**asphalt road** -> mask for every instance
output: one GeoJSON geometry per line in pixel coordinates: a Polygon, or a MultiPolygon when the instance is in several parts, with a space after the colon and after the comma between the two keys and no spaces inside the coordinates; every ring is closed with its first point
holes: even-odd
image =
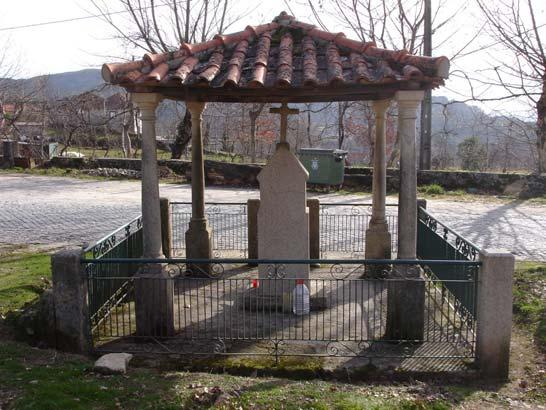
{"type": "MultiPolygon", "coordinates": [[[[0,178],[0,243],[53,244],[80,244],[95,241],[140,214],[140,181],[97,181],[58,177],[36,176],[17,174],[2,174],[0,178]]],[[[494,199],[480,201],[428,200],[428,210],[446,224],[483,248],[506,248],[520,259],[546,260],[546,206],[533,205],[520,201],[502,201],[494,199]]],[[[253,189],[206,187],[206,202],[243,202],[250,198],[257,198],[259,193],[253,189]]],[[[161,184],[160,193],[174,201],[191,201],[190,185],[161,184]]],[[[332,193],[318,196],[322,203],[355,203],[370,202],[370,197],[361,195],[340,195],[332,193]]],[[[390,197],[387,202],[396,202],[396,197],[390,197]]]]}

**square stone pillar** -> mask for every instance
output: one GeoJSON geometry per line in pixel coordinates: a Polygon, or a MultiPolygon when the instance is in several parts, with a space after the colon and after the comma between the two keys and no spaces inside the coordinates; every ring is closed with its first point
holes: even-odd
{"type": "Polygon", "coordinates": [[[145,338],[161,338],[173,336],[175,332],[174,325],[174,282],[162,264],[154,264],[150,263],[143,266],[135,276],[134,284],[135,288],[135,308],[136,326],[137,336],[145,338]]]}
{"type": "Polygon", "coordinates": [[[52,271],[53,297],[55,313],[55,329],[56,349],[78,353],[89,353],[92,346],[89,317],[88,290],[86,273],[80,259],[84,256],[81,248],[63,250],[53,255],[51,259],[52,271]]]}
{"type": "Polygon", "coordinates": [[[484,377],[496,379],[507,379],[509,370],[510,348],[512,321],[513,292],[512,288],[515,263],[515,256],[504,250],[484,250],[479,254],[482,265],[478,275],[477,310],[477,327],[476,354],[479,368],[484,377]]]}
{"type": "MultiPolygon", "coordinates": [[[[260,199],[247,199],[247,229],[248,251],[248,259],[258,259],[258,212],[260,204],[260,199]]],[[[254,263],[250,266],[256,266],[254,263]]]]}
{"type": "Polygon", "coordinates": [[[318,198],[307,199],[307,205],[309,212],[309,254],[310,259],[320,259],[320,202],[318,198]]]}
{"type": "Polygon", "coordinates": [[[366,259],[391,259],[391,238],[386,217],[386,170],[387,166],[386,161],[386,113],[390,104],[390,100],[380,100],[372,103],[375,115],[375,138],[374,161],[372,191],[372,214],[366,234],[365,255],[366,259]]]}
{"type": "MultiPolygon", "coordinates": [[[[192,130],[192,164],[191,168],[192,176],[192,215],[186,235],[186,257],[189,259],[211,259],[213,255],[212,252],[212,231],[208,223],[205,213],[205,203],[204,196],[205,182],[204,157],[202,135],[202,114],[206,106],[204,102],[187,102],[186,107],[190,112],[191,116],[192,130]]],[[[211,266],[207,264],[191,265],[190,268],[195,274],[208,274],[211,266]]]]}

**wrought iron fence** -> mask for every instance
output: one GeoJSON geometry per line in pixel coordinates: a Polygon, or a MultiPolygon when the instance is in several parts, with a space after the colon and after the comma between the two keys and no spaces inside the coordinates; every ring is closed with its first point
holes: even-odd
{"type": "MultiPolygon", "coordinates": [[[[341,203],[343,204],[321,204],[319,217],[320,225],[320,254],[321,258],[330,257],[342,257],[363,258],[365,249],[365,235],[371,215],[371,204],[366,203],[358,204],[341,203]]],[[[208,203],[205,212],[212,230],[213,253],[215,258],[224,257],[247,257],[248,241],[247,203],[208,203]]],[[[182,256],[186,248],[185,241],[185,236],[191,216],[191,203],[183,202],[171,202],[171,212],[173,236],[173,250],[175,255],[182,256]]],[[[387,204],[387,220],[391,237],[392,253],[396,253],[397,233],[397,223],[396,204],[387,204]]]]}
{"type": "MultiPolygon", "coordinates": [[[[476,261],[479,257],[480,249],[471,242],[438,220],[425,209],[420,207],[418,211],[418,225],[417,256],[422,259],[476,261]]],[[[457,282],[451,282],[450,280],[458,277],[459,273],[449,262],[444,263],[439,263],[434,266],[429,268],[430,274],[438,278],[439,280],[446,281],[446,286],[443,292],[449,292],[452,297],[454,308],[458,310],[461,316],[468,316],[475,317],[476,313],[476,295],[477,289],[474,289],[472,294],[468,294],[469,290],[457,282]]]]}
{"type": "MultiPolygon", "coordinates": [[[[86,271],[89,278],[88,287],[90,319],[93,326],[97,326],[110,312],[123,298],[130,286],[128,279],[133,276],[138,267],[134,264],[100,264],[93,262],[86,265],[86,271]],[[110,278],[102,281],[101,278],[110,278]]],[[[143,255],[142,232],[142,219],[138,217],[100,240],[96,243],[84,249],[84,254],[95,261],[116,258],[139,258],[143,255]]]]}
{"type": "MultiPolygon", "coordinates": [[[[272,355],[277,358],[284,355],[364,357],[371,358],[422,358],[473,359],[474,353],[476,318],[472,315],[461,315],[449,287],[455,283],[464,288],[469,297],[475,297],[479,262],[471,261],[359,260],[269,260],[223,259],[201,260],[169,259],[161,260],[98,259],[81,261],[89,267],[100,265],[138,265],[144,270],[161,264],[166,274],[152,279],[140,275],[123,278],[129,286],[104,319],[93,327],[94,347],[101,351],[138,351],[202,355],[219,354],[272,355]],[[416,337],[406,321],[392,323],[389,314],[396,293],[392,290],[411,283],[422,282],[422,291],[414,294],[423,310],[418,314],[423,324],[422,336],[416,337]],[[310,314],[296,315],[294,309],[298,296],[294,292],[295,278],[286,276],[286,265],[311,265],[319,263],[321,267],[304,280],[310,294],[310,314]],[[136,315],[140,300],[151,301],[158,320],[168,322],[172,332],[145,334],[138,327],[136,315]],[[453,266],[454,277],[444,280],[429,272],[438,264],[453,266]],[[189,266],[208,266],[207,275],[191,273],[189,266]],[[246,264],[258,264],[264,268],[261,275],[246,264]],[[149,296],[141,300],[137,289],[145,289],[149,296]],[[388,329],[397,328],[399,337],[391,338],[388,329]],[[406,271],[415,272],[417,268],[418,275],[403,276],[406,271]]],[[[119,277],[96,276],[96,269],[88,269],[89,282],[102,282],[108,289],[119,277]]]]}
{"type": "MultiPolygon", "coordinates": [[[[337,204],[320,204],[320,250],[321,258],[330,257],[337,257],[345,255],[350,255],[355,258],[363,258],[365,250],[365,237],[371,215],[371,204],[362,204],[341,203],[337,204]]],[[[398,229],[397,222],[397,204],[387,204],[387,213],[386,217],[391,237],[391,253],[396,254],[397,233],[398,229]]]]}
{"type": "MultiPolygon", "coordinates": [[[[205,208],[205,213],[212,230],[212,237],[213,255],[217,258],[221,256],[226,257],[246,257],[248,246],[247,217],[247,203],[208,203],[205,208]]],[[[172,233],[173,243],[173,250],[175,255],[182,255],[186,248],[185,235],[188,228],[191,217],[191,203],[185,202],[171,202],[172,233]]]]}

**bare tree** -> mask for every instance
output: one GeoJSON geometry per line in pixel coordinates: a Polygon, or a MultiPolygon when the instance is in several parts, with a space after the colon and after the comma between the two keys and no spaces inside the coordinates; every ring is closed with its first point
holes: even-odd
{"type": "Polygon", "coordinates": [[[545,52],[546,44],[542,41],[545,35],[546,17],[542,0],[498,0],[494,2],[487,2],[483,0],[476,0],[481,11],[486,20],[488,32],[497,44],[501,46],[501,51],[497,53],[490,53],[491,66],[485,79],[478,80],[488,86],[498,87],[502,89],[504,94],[497,100],[508,99],[522,99],[528,102],[535,112],[536,116],[536,142],[538,154],[537,170],[540,174],[546,172],[546,56],[545,52]]]}
{"type": "MultiPolygon", "coordinates": [[[[307,3],[319,25],[326,29],[325,25],[320,16],[326,13],[335,20],[338,24],[354,33],[358,36],[361,41],[374,42],[380,47],[391,49],[404,49],[413,54],[423,54],[425,5],[423,0],[326,0],[322,1],[312,0],[306,0],[307,3]]],[[[454,15],[465,6],[466,1],[461,1],[456,10],[450,16],[439,12],[446,9],[447,0],[439,0],[431,12],[431,33],[437,38],[436,44],[439,48],[450,39],[451,33],[444,32],[443,37],[437,36],[446,27],[454,15]]],[[[395,156],[398,152],[398,140],[396,140],[392,151],[395,156]]],[[[391,157],[391,162],[396,162],[391,157]]]]}
{"type": "Polygon", "coordinates": [[[20,59],[14,52],[8,40],[3,41],[5,42],[0,42],[0,133],[15,138],[22,131],[18,129],[18,124],[23,118],[35,120],[43,119],[43,102],[48,80],[47,76],[39,77],[32,82],[18,79],[22,74],[22,64],[20,59]]]}
{"type": "MultiPolygon", "coordinates": [[[[217,33],[222,33],[238,20],[245,11],[240,14],[234,13],[234,2],[229,0],[130,0],[90,0],[95,9],[110,26],[114,33],[114,37],[119,40],[128,48],[142,52],[155,53],[168,52],[177,49],[181,43],[186,42],[192,43],[204,41],[217,33]],[[114,17],[110,10],[121,10],[126,11],[129,17],[124,23],[114,17]]],[[[177,134],[171,149],[171,155],[173,159],[179,159],[191,139],[191,117],[187,111],[177,128],[177,134]]]]}
{"type": "Polygon", "coordinates": [[[47,111],[48,123],[48,127],[58,134],[64,146],[59,154],[63,155],[71,147],[78,143],[83,145],[96,147],[98,137],[104,138],[106,153],[106,157],[110,145],[107,139],[107,133],[111,132],[111,127],[121,119],[121,132],[125,127],[125,120],[132,111],[132,106],[129,102],[114,114],[104,112],[104,99],[98,94],[102,89],[97,89],[76,96],[61,98],[60,99],[50,98],[45,105],[47,111]]]}

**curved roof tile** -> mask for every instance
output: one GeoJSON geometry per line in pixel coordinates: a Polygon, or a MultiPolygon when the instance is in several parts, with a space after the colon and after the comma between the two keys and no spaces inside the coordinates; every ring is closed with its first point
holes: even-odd
{"type": "Polygon", "coordinates": [[[449,73],[449,60],[445,57],[427,57],[412,55],[405,50],[388,50],[377,47],[374,42],[364,42],[347,38],[344,33],[330,33],[319,29],[313,25],[301,22],[283,12],[270,23],[256,26],[248,26],[238,33],[217,35],[205,42],[194,44],[183,43],[177,51],[155,54],[146,54],[142,60],[125,63],[104,64],[102,68],[103,79],[110,84],[118,84],[130,90],[162,91],[158,87],[173,89],[190,90],[194,87],[208,87],[216,90],[224,88],[243,93],[245,88],[279,89],[276,95],[280,95],[287,90],[307,90],[344,88],[340,92],[347,93],[347,87],[365,86],[398,85],[401,90],[411,81],[413,89],[433,88],[443,84],[449,73]]]}

